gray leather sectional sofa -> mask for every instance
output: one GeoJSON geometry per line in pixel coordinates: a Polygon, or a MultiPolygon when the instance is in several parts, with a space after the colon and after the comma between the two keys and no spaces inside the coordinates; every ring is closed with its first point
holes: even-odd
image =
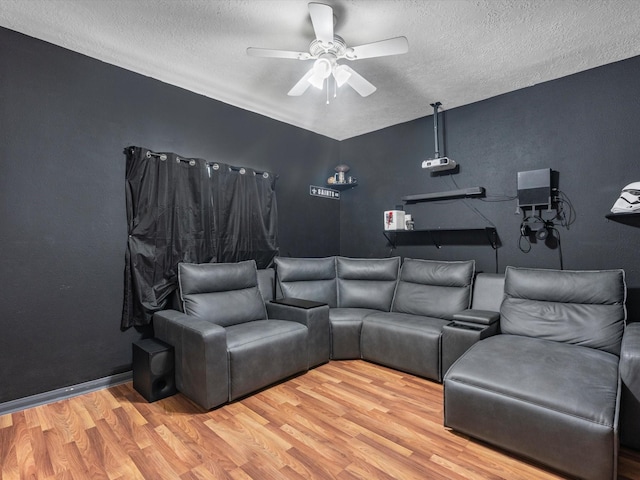
{"type": "Polygon", "coordinates": [[[256,272],[253,262],[209,266],[181,265],[179,269],[182,311],[162,311],[154,316],[155,336],[175,347],[177,388],[205,408],[213,408],[332,359],[364,359],[444,383],[445,425],[451,428],[549,466],[569,476],[593,479],[615,478],[620,425],[623,442],[637,449],[640,445],[640,326],[632,325],[625,334],[626,317],[624,271],[576,272],[507,268],[505,275],[474,274],[474,262],[443,262],[400,258],[368,259],[329,257],[325,258],[276,258],[277,282],[271,270],[256,272]],[[287,298],[306,299],[301,302],[287,302],[287,298]],[[208,271],[221,268],[215,275],[208,271]]]}
{"type": "MultiPolygon", "coordinates": [[[[437,381],[442,381],[444,355],[448,366],[452,361],[451,352],[445,353],[448,344],[460,355],[456,347],[471,335],[477,339],[491,329],[491,321],[469,317],[454,323],[455,315],[470,309],[475,270],[475,261],[447,262],[412,259],[405,259],[402,265],[399,257],[380,259],[358,259],[342,257],[312,258],[280,258],[275,261],[279,291],[282,296],[309,299],[328,304],[331,330],[331,359],[364,359],[437,381]],[[443,345],[444,327],[448,327],[447,342],[443,345]]],[[[502,298],[501,282],[495,293],[496,311],[502,298]]],[[[493,322],[498,316],[493,312],[493,322]]]]}

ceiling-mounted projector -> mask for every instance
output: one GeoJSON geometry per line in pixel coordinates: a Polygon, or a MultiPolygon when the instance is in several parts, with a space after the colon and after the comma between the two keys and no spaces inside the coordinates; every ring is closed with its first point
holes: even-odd
{"type": "Polygon", "coordinates": [[[433,108],[434,136],[435,155],[433,159],[426,160],[422,162],[422,168],[427,169],[431,172],[436,172],[441,171],[452,170],[456,168],[457,164],[455,161],[447,157],[440,157],[438,127],[438,110],[441,105],[440,101],[430,104],[433,108]]]}
{"type": "Polygon", "coordinates": [[[455,161],[446,157],[438,158],[422,161],[422,169],[427,169],[431,171],[440,171],[454,169],[457,165],[455,161]]]}

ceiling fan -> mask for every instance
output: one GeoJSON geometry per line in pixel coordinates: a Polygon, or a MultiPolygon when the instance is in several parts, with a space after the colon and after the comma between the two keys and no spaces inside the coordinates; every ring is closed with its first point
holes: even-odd
{"type": "Polygon", "coordinates": [[[401,54],[408,52],[408,40],[402,36],[353,47],[348,47],[344,40],[334,33],[334,16],[332,6],[313,2],[308,4],[309,12],[316,38],[310,43],[309,52],[301,52],[250,47],[246,49],[248,56],[305,60],[315,59],[313,66],[293,87],[288,93],[289,96],[300,96],[312,85],[320,90],[324,89],[324,82],[333,76],[337,88],[345,84],[349,85],[361,96],[366,97],[375,91],[376,87],[369,82],[347,65],[337,63],[341,59],[352,61],[362,59],[401,54]]]}

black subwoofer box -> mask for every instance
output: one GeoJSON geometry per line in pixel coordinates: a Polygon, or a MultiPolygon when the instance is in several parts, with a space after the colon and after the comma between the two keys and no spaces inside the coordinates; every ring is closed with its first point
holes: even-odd
{"type": "Polygon", "coordinates": [[[175,384],[174,367],[174,352],[173,347],[155,339],[145,339],[133,343],[133,386],[147,401],[152,402],[171,396],[177,392],[175,384]]]}

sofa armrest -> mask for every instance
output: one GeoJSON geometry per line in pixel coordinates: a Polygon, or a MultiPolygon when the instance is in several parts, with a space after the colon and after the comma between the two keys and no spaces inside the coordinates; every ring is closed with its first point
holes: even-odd
{"type": "Polygon", "coordinates": [[[226,333],[224,327],[174,310],[165,310],[153,314],[153,324],[155,337],[173,346],[175,351],[175,369],[177,389],[193,400],[205,409],[209,409],[227,402],[229,398],[229,373],[227,356],[226,333]]]}
{"type": "Polygon", "coordinates": [[[622,385],[621,414],[619,425],[620,435],[620,443],[624,446],[640,450],[640,323],[631,323],[626,326],[622,341],[619,368],[622,385]]]}
{"type": "Polygon", "coordinates": [[[453,317],[454,321],[477,323],[483,325],[490,325],[498,321],[500,317],[499,312],[492,311],[486,310],[472,309],[468,309],[454,314],[453,317]]]}
{"type": "Polygon", "coordinates": [[[627,325],[624,333],[621,348],[620,364],[619,366],[621,379],[629,390],[634,394],[634,396],[640,399],[640,323],[632,323],[627,325]]]}
{"type": "Polygon", "coordinates": [[[465,322],[456,320],[443,327],[442,342],[442,375],[443,378],[450,366],[474,344],[483,339],[498,333],[498,321],[488,324],[482,324],[475,322],[465,322]]]}
{"type": "Polygon", "coordinates": [[[300,323],[306,326],[308,330],[309,366],[310,368],[329,361],[330,357],[331,340],[330,335],[329,310],[328,305],[314,302],[313,306],[309,301],[304,307],[296,306],[297,302],[293,302],[273,301],[266,303],[268,318],[293,321],[300,323]]]}

